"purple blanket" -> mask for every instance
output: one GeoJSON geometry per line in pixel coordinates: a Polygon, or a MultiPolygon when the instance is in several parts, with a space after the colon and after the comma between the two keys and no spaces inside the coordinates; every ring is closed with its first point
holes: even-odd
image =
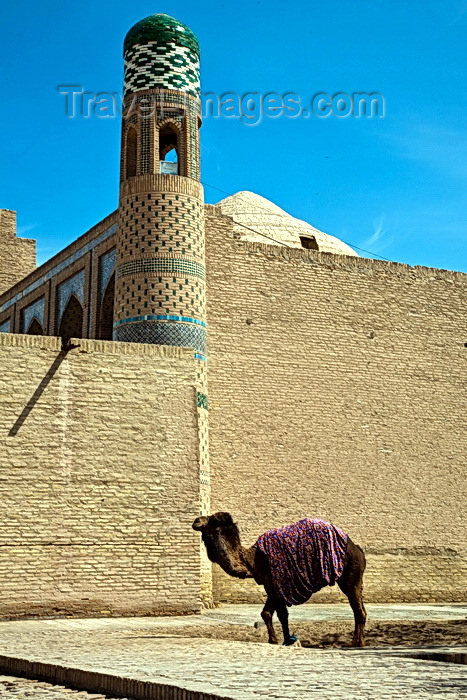
{"type": "Polygon", "coordinates": [[[334,585],[343,572],[347,543],[347,535],[340,529],[322,520],[307,518],[285,527],[269,530],[257,540],[258,547],[268,557],[275,589],[284,599],[288,607],[306,602],[313,593],[328,585],[334,585]]]}

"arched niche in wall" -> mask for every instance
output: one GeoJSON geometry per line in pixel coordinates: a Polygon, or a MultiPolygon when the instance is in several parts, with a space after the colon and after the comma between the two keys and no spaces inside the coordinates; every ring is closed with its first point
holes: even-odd
{"type": "Polygon", "coordinates": [[[99,323],[98,337],[103,340],[112,340],[114,309],[115,285],[115,272],[110,278],[102,298],[99,323]]]}
{"type": "Polygon", "coordinates": [[[135,127],[131,126],[127,129],[126,140],[126,151],[125,170],[126,178],[134,177],[137,173],[137,132],[135,127]]]}
{"type": "Polygon", "coordinates": [[[44,335],[44,331],[42,326],[36,317],[34,317],[31,322],[26,332],[26,334],[31,335],[44,335]]]}
{"type": "Polygon", "coordinates": [[[62,317],[59,328],[58,334],[66,345],[70,338],[81,338],[83,330],[83,318],[84,314],[82,305],[75,294],[71,294],[62,317]]]}

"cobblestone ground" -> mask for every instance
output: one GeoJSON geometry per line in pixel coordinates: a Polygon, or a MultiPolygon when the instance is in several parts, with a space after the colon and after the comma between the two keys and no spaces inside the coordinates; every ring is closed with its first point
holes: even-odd
{"type": "MultiPolygon", "coordinates": [[[[179,636],[174,638],[170,630],[187,625],[189,620],[198,625],[200,615],[189,618],[156,618],[65,620],[33,620],[0,623],[0,654],[107,673],[170,685],[238,700],[268,699],[295,700],[428,700],[467,698],[467,680],[466,667],[459,664],[412,659],[394,655],[390,648],[385,650],[315,650],[179,636]]],[[[36,689],[28,696],[26,685],[24,695],[11,693],[5,697],[29,697],[33,700],[62,700],[59,691],[50,686],[45,688],[49,695],[39,695],[36,689]]],[[[75,697],[90,698],[97,696],[74,692],[75,697]]],[[[73,697],[70,692],[62,689],[63,699],[73,697]]],[[[215,620],[203,617],[210,624],[216,624],[215,620]]]]}
{"type": "Polygon", "coordinates": [[[61,686],[44,683],[36,681],[0,675],[0,699],[7,698],[11,700],[26,698],[33,700],[110,700],[107,696],[68,689],[61,686]]]}

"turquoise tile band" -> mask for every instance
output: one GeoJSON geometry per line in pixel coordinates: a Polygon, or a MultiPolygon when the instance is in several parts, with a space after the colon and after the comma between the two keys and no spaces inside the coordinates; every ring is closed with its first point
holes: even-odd
{"type": "Polygon", "coordinates": [[[201,326],[206,327],[206,323],[204,321],[190,317],[181,316],[172,314],[147,314],[149,315],[144,315],[126,318],[115,322],[114,327],[124,324],[146,321],[171,321],[196,324],[201,326]]]}
{"type": "Polygon", "coordinates": [[[150,259],[141,259],[127,262],[118,266],[116,274],[118,278],[125,276],[142,275],[153,273],[165,275],[168,274],[183,277],[186,275],[195,276],[201,279],[205,279],[205,267],[198,262],[175,258],[152,258],[150,259]]]}
{"type": "Polygon", "coordinates": [[[143,343],[184,347],[191,347],[198,353],[206,355],[206,328],[202,326],[191,323],[177,323],[164,321],[162,322],[147,320],[136,322],[130,322],[114,326],[113,339],[117,341],[126,342],[143,343]]]}

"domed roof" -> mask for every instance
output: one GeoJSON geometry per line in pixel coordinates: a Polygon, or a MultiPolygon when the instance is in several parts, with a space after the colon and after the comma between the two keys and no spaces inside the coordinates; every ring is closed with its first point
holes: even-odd
{"type": "Polygon", "coordinates": [[[270,201],[263,197],[252,192],[242,191],[224,199],[217,203],[223,213],[234,219],[234,231],[241,240],[259,242],[279,245],[283,244],[297,248],[303,248],[301,238],[315,239],[319,251],[359,257],[357,253],[349,246],[337,238],[321,231],[306,222],[293,217],[270,201]]]}
{"type": "Polygon", "coordinates": [[[146,44],[153,41],[163,44],[175,43],[190,48],[199,56],[200,50],[198,40],[192,31],[184,24],[165,14],[160,13],[149,16],[135,24],[128,32],[124,41],[124,53],[133,46],[137,44],[146,44]]]}

